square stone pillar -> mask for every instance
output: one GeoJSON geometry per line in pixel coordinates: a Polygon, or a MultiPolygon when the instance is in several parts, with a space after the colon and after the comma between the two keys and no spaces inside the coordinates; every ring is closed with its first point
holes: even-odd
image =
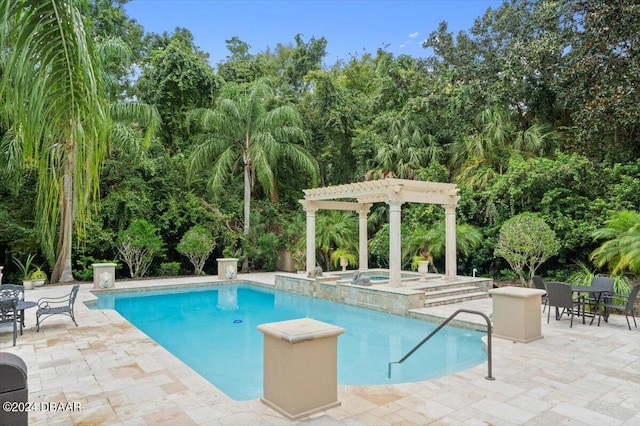
{"type": "Polygon", "coordinates": [[[118,264],[112,263],[98,263],[92,264],[93,270],[93,277],[94,289],[103,289],[115,287],[115,269],[118,264]]]}
{"type": "Polygon", "coordinates": [[[493,301],[493,334],[497,337],[503,338],[518,342],[527,343],[542,338],[541,329],[541,296],[546,293],[544,290],[516,287],[501,287],[503,288],[491,289],[488,291],[491,296],[493,301]]]}
{"type": "Polygon", "coordinates": [[[292,420],[304,418],[321,411],[341,405],[337,398],[337,337],[345,332],[342,328],[308,318],[263,324],[257,327],[264,335],[264,392],[262,402],[292,420]]]}
{"type": "Polygon", "coordinates": [[[218,279],[224,280],[233,279],[237,279],[237,270],[238,258],[217,258],[218,270],[218,279]]]}

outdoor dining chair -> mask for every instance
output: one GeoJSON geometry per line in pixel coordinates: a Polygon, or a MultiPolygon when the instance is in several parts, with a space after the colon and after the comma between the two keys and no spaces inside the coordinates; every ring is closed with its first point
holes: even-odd
{"type": "Polygon", "coordinates": [[[53,315],[60,314],[69,316],[77,327],[78,325],[75,319],[74,312],[74,304],[79,289],[79,285],[74,285],[69,295],[62,296],[58,297],[44,298],[39,299],[37,303],[38,308],[36,313],[37,327],[37,332],[39,332],[40,325],[43,320],[53,315]]]}
{"type": "Polygon", "coordinates": [[[19,315],[17,310],[17,306],[18,300],[15,298],[8,298],[0,300],[0,323],[13,323],[13,346],[17,345],[16,344],[17,334],[17,326],[20,320],[19,315]]]}
{"type": "Polygon", "coordinates": [[[607,277],[597,276],[592,278],[591,282],[589,287],[605,291],[601,293],[589,293],[587,298],[585,300],[585,304],[588,304],[593,315],[596,315],[598,310],[603,309],[599,312],[604,315],[606,321],[607,315],[607,310],[600,302],[606,298],[612,296],[614,293],[614,279],[607,277]]]}
{"type": "Polygon", "coordinates": [[[578,296],[575,300],[573,297],[573,292],[570,285],[566,283],[556,282],[547,282],[546,287],[548,298],[548,304],[549,308],[548,317],[548,324],[552,306],[556,308],[556,320],[559,320],[565,312],[570,315],[571,318],[570,327],[572,327],[574,315],[577,309],[577,315],[580,316],[580,308],[583,307],[583,324],[585,323],[584,312],[584,300],[583,296],[578,296]],[[561,307],[563,311],[559,311],[561,307]]]}
{"type": "MultiPolygon", "coordinates": [[[[25,291],[23,285],[9,284],[0,284],[0,299],[15,298],[18,300],[18,303],[25,300],[25,291]]],[[[22,334],[22,329],[25,325],[24,310],[18,310],[18,317],[21,326],[20,330],[20,334],[22,334]]]]}
{"type": "Polygon", "coordinates": [[[635,304],[637,296],[640,290],[640,285],[635,285],[632,289],[630,293],[627,297],[616,295],[605,297],[604,302],[602,304],[606,310],[613,310],[611,309],[619,310],[623,310],[630,331],[631,329],[630,323],[628,317],[630,314],[633,319],[635,327],[637,328],[637,325],[635,317],[635,304]]]}
{"type": "MultiPolygon", "coordinates": [[[[532,275],[531,279],[536,289],[543,290],[546,292],[546,288],[541,275],[532,275]]],[[[541,302],[544,303],[543,312],[545,312],[548,302],[548,294],[545,293],[541,298],[541,302]]]]}

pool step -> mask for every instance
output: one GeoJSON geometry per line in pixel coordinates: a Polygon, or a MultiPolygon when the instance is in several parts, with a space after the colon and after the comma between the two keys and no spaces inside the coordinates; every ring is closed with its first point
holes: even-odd
{"type": "Polygon", "coordinates": [[[424,307],[432,307],[442,305],[465,302],[466,301],[482,299],[489,297],[488,293],[481,291],[472,292],[458,295],[452,295],[440,297],[432,298],[427,298],[424,303],[424,307]]]}
{"type": "Polygon", "coordinates": [[[440,283],[436,285],[430,285],[425,288],[425,298],[424,307],[430,307],[461,302],[486,298],[489,297],[488,293],[476,286],[467,282],[465,283],[458,283],[454,282],[440,283]]]}
{"type": "Polygon", "coordinates": [[[459,288],[463,288],[468,289],[471,285],[474,289],[478,289],[478,287],[472,283],[468,281],[447,281],[439,280],[434,282],[427,282],[423,285],[417,288],[428,293],[439,291],[448,290],[459,288]]]}
{"type": "Polygon", "coordinates": [[[427,298],[435,298],[451,296],[462,295],[473,293],[479,291],[478,287],[471,285],[466,285],[457,287],[445,288],[431,291],[426,291],[425,294],[427,298]]]}

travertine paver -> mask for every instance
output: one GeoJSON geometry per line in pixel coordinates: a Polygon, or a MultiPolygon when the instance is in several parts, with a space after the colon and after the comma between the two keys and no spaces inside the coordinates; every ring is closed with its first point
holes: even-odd
{"type": "MultiPolygon", "coordinates": [[[[456,374],[423,382],[380,386],[339,386],[340,406],[296,423],[315,425],[417,425],[429,424],[478,425],[553,424],[640,425],[640,329],[628,330],[624,317],[616,316],[599,327],[576,323],[569,329],[569,319],[546,323],[546,312],[542,317],[542,339],[526,344],[493,338],[493,381],[486,381],[487,363],[456,374]]],[[[53,316],[35,333],[35,309],[26,311],[27,326],[16,347],[11,347],[11,328],[0,327],[0,350],[14,353],[24,358],[29,370],[29,400],[45,404],[29,415],[30,425],[295,425],[257,400],[241,402],[232,400],[130,324],[114,311],[89,310],[82,302],[93,299],[92,284],[82,284],[76,311],[79,327],[75,327],[68,318],[53,316]],[[70,409],[53,409],[58,402],[68,403],[70,409]]],[[[212,276],[168,280],[146,280],[139,282],[119,282],[118,286],[154,286],[218,281],[212,276]]],[[[48,286],[27,291],[27,300],[69,293],[70,286],[48,286]]],[[[461,305],[426,308],[428,314],[445,318],[461,305]]],[[[491,299],[466,303],[464,307],[491,313],[491,299]]],[[[254,274],[240,277],[273,284],[273,274],[254,274]]]]}

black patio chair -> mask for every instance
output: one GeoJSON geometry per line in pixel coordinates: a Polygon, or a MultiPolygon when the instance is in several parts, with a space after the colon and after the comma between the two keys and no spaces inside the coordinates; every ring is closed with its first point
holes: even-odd
{"type": "Polygon", "coordinates": [[[608,314],[607,308],[598,302],[605,300],[605,298],[613,296],[614,292],[614,279],[607,277],[597,276],[592,278],[590,285],[590,287],[605,291],[601,293],[589,293],[587,298],[585,299],[585,303],[588,304],[593,315],[600,313],[598,320],[600,323],[600,316],[604,315],[606,322],[608,314]],[[605,312],[598,311],[599,309],[605,312]]]}
{"type": "Polygon", "coordinates": [[[74,312],[74,304],[79,289],[79,285],[74,285],[69,295],[51,298],[42,298],[37,301],[38,309],[36,313],[37,323],[37,332],[39,332],[40,325],[43,320],[53,315],[60,314],[69,316],[77,327],[78,325],[75,319],[74,312]],[[42,320],[39,318],[43,317],[42,320]]]}
{"type": "Polygon", "coordinates": [[[552,306],[556,308],[556,320],[559,320],[565,312],[570,315],[571,318],[570,327],[572,327],[574,314],[575,314],[577,309],[577,315],[580,316],[580,309],[582,306],[583,312],[583,324],[585,324],[584,309],[584,296],[578,296],[575,300],[573,297],[573,292],[570,285],[566,283],[556,282],[547,282],[546,287],[548,298],[548,304],[549,308],[548,317],[548,324],[552,306]],[[562,308],[561,313],[558,309],[562,308]]]}
{"type": "Polygon", "coordinates": [[[13,346],[17,345],[16,344],[17,334],[17,325],[20,321],[19,316],[17,309],[17,305],[18,301],[16,298],[8,298],[0,300],[0,323],[13,323],[13,346]]]}
{"type": "MultiPolygon", "coordinates": [[[[544,290],[546,293],[546,288],[542,278],[540,275],[532,275],[531,279],[536,289],[544,290]]],[[[548,302],[548,294],[545,293],[545,294],[541,296],[541,303],[544,303],[543,312],[545,312],[548,302]]]]}
{"type": "MultiPolygon", "coordinates": [[[[630,323],[627,315],[631,315],[633,319],[635,327],[637,328],[637,325],[635,315],[635,302],[638,294],[640,290],[640,285],[635,285],[632,289],[629,295],[626,297],[620,295],[616,295],[605,297],[604,301],[602,304],[606,310],[610,310],[614,309],[623,311],[630,331],[631,329],[630,323]],[[623,304],[614,303],[617,301],[621,302],[623,304]]],[[[598,323],[599,325],[600,318],[598,323]]]]}

